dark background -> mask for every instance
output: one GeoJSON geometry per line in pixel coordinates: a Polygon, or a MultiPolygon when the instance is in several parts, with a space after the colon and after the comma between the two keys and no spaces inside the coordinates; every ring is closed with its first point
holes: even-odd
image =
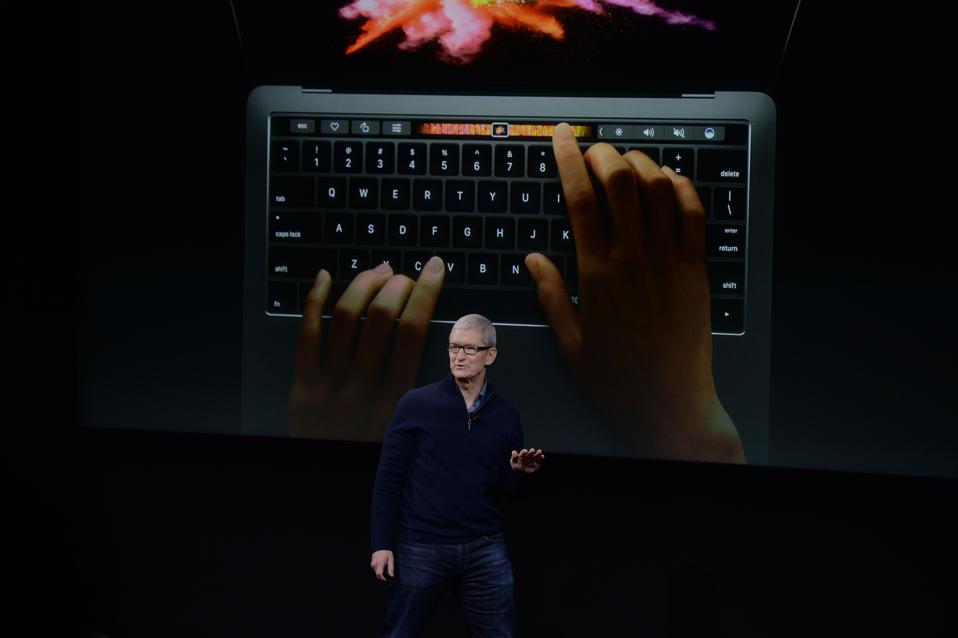
{"type": "MultiPolygon", "coordinates": [[[[955,633],[955,480],[931,477],[956,472],[956,422],[950,402],[954,346],[951,263],[954,241],[953,164],[944,51],[950,41],[919,17],[866,5],[805,2],[773,95],[779,110],[772,361],[771,462],[826,470],[723,466],[550,455],[548,465],[507,513],[523,635],[580,636],[606,632],[671,636],[870,635],[884,629],[911,636],[955,633]],[[919,468],[929,477],[895,475],[919,468]]],[[[124,423],[133,429],[177,422],[185,430],[232,430],[238,421],[240,277],[242,258],[242,139],[246,77],[227,6],[183,9],[166,5],[109,12],[90,26],[87,50],[94,55],[77,102],[92,101],[93,159],[93,212],[76,205],[13,219],[10,340],[14,375],[8,422],[8,574],[28,603],[15,606],[38,634],[96,632],[111,636],[230,635],[372,636],[381,618],[386,593],[368,571],[368,503],[378,452],[376,446],[200,434],[75,428],[87,384],[110,386],[119,414],[125,401],[151,401],[155,423],[124,423]],[[76,373],[91,354],[117,362],[114,374],[92,378],[76,373]],[[89,319],[108,307],[120,324],[140,326],[116,334],[89,319]],[[43,231],[43,260],[28,240],[43,231]]],[[[430,629],[434,636],[463,635],[463,619],[447,600],[430,629]]],[[[48,161],[67,138],[43,142],[48,161]]]]}

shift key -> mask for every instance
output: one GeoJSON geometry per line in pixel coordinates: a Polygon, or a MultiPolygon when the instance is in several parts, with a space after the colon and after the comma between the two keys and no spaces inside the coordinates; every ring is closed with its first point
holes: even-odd
{"type": "Polygon", "coordinates": [[[321,268],[326,268],[334,278],[337,270],[336,253],[335,249],[325,249],[290,247],[272,247],[269,251],[269,259],[267,275],[271,278],[294,279],[314,279],[321,268]]]}

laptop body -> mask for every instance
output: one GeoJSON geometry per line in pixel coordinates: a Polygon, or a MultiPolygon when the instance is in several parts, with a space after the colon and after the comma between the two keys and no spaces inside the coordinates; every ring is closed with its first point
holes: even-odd
{"type": "MultiPolygon", "coordinates": [[[[738,428],[749,463],[767,463],[775,111],[771,98],[758,91],[702,90],[703,80],[690,80],[688,92],[664,83],[616,93],[614,83],[572,86],[545,96],[539,87],[489,86],[444,74],[444,84],[402,86],[412,76],[393,72],[388,80],[374,73],[361,85],[336,76],[330,85],[261,85],[251,92],[247,107],[246,241],[244,284],[242,423],[243,433],[282,436],[290,433],[287,407],[304,299],[320,266],[333,274],[333,298],[326,304],[327,317],[338,296],[356,274],[383,261],[414,279],[431,254],[443,256],[446,280],[428,331],[416,385],[434,382],[449,372],[444,348],[454,319],[474,311],[492,318],[497,327],[500,355],[490,374],[498,390],[521,412],[527,443],[555,452],[604,455],[637,455],[618,429],[607,423],[564,368],[521,257],[539,251],[553,259],[565,277],[573,303],[577,303],[574,243],[562,204],[558,178],[549,159],[552,126],[564,120],[574,126],[581,146],[607,141],[623,152],[635,148],[693,178],[707,212],[714,376],[720,398],[738,428]]],[[[382,43],[373,60],[403,58],[403,51],[382,43]]],[[[473,81],[489,77],[488,68],[474,74],[473,81]]],[[[429,65],[445,69],[452,63],[442,59],[429,65]]],[[[346,32],[349,21],[331,22],[346,32]]]]}

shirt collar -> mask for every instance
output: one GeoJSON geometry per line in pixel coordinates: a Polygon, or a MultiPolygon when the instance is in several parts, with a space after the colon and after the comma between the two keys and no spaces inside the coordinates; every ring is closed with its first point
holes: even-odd
{"type": "Polygon", "coordinates": [[[488,386],[488,376],[484,381],[484,385],[476,397],[469,409],[469,413],[473,414],[478,411],[482,404],[485,400],[488,386]]]}

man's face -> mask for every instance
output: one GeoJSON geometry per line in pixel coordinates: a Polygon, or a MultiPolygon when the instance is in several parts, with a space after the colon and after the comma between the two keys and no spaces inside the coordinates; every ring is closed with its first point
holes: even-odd
{"type": "MultiPolygon", "coordinates": [[[[468,355],[464,349],[459,349],[457,353],[449,352],[450,371],[459,380],[466,380],[474,378],[482,373],[486,365],[492,364],[496,357],[496,348],[491,348],[487,350],[480,350],[473,355],[468,355]]],[[[450,333],[449,344],[453,345],[483,347],[488,345],[484,343],[481,331],[474,329],[463,330],[455,329],[450,333]]]]}

